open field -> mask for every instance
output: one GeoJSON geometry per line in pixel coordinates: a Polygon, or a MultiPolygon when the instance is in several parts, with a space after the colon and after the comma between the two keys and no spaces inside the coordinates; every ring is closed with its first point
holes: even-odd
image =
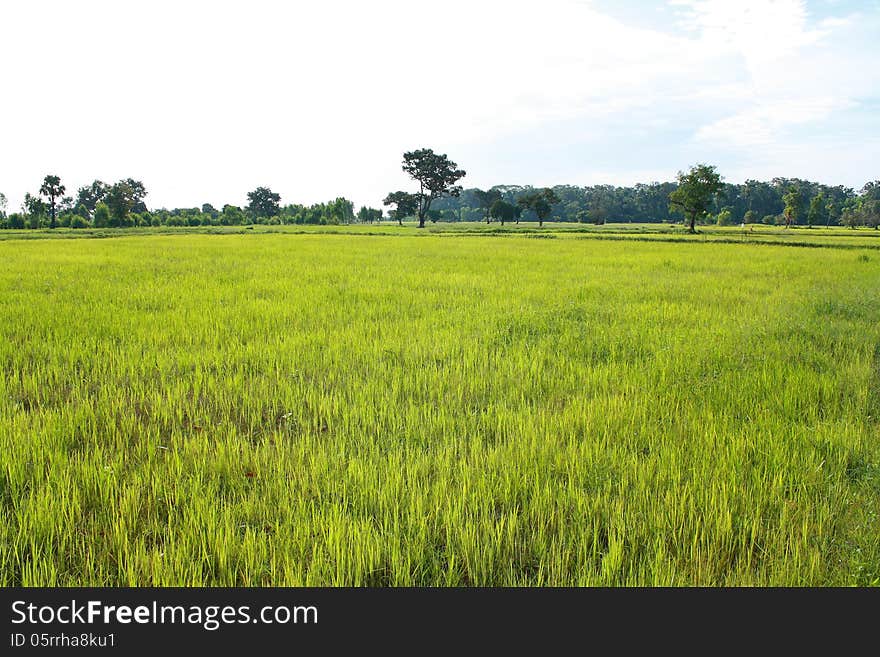
{"type": "Polygon", "coordinates": [[[502,239],[477,239],[490,228],[471,224],[443,234],[385,225],[315,230],[295,226],[229,230],[227,235],[118,233],[115,239],[8,239],[0,242],[0,510],[0,585],[879,585],[880,569],[880,237],[876,231],[821,230],[709,229],[691,238],[678,227],[551,226],[502,239]]]}
{"type": "Polygon", "coordinates": [[[374,224],[316,225],[269,225],[177,227],[54,229],[0,231],[0,240],[92,238],[102,238],[139,235],[226,234],[317,234],[378,235],[420,237],[436,235],[447,236],[463,235],[493,237],[536,236],[541,235],[547,238],[565,238],[618,240],[622,239],[710,243],[768,244],[826,248],[880,249],[880,231],[866,228],[852,229],[837,226],[808,228],[802,226],[791,229],[750,223],[745,230],[739,226],[700,226],[697,234],[690,234],[679,224],[645,223],[611,223],[600,225],[550,222],[541,227],[536,223],[507,224],[503,226],[496,222],[490,224],[469,222],[428,224],[423,230],[414,230],[415,223],[398,224],[386,221],[374,224]]]}

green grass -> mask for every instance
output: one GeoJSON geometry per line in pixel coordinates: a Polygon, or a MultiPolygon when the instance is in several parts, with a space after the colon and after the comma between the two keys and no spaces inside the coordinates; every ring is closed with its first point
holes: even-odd
{"type": "MultiPolygon", "coordinates": [[[[783,245],[592,239],[548,231],[560,239],[484,239],[381,226],[389,235],[275,234],[259,228],[244,234],[129,235],[106,240],[8,240],[0,243],[0,585],[876,585],[880,583],[880,260],[874,238],[815,232],[809,239],[835,248],[788,248],[783,245]]],[[[710,231],[692,240],[737,236],[737,231],[710,231]]]]}

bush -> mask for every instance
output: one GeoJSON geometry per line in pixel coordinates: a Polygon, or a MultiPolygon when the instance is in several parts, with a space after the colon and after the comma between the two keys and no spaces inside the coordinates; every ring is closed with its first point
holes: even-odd
{"type": "Polygon", "coordinates": [[[719,212],[716,218],[716,224],[719,226],[726,226],[731,224],[732,214],[730,210],[726,208],[719,212]]]}
{"type": "Polygon", "coordinates": [[[71,218],[70,227],[74,229],[88,228],[89,224],[87,220],[77,214],[71,218]]]}

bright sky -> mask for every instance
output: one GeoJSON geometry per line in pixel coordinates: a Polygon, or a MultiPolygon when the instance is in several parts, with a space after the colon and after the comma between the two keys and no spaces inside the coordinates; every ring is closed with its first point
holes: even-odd
{"type": "Polygon", "coordinates": [[[447,154],[468,172],[464,186],[632,183],[672,179],[677,171],[699,161],[713,163],[729,182],[787,176],[858,187],[880,175],[880,0],[645,0],[325,0],[305,2],[154,0],[149,2],[86,0],[4,0],[0,7],[0,189],[17,211],[27,190],[35,194],[47,172],[60,175],[69,193],[96,178],[110,182],[130,176],[145,182],[150,208],[246,203],[246,192],[265,184],[281,194],[283,203],[311,203],[341,196],[379,208],[387,191],[412,188],[399,167],[403,151],[426,146],[447,154]]]}

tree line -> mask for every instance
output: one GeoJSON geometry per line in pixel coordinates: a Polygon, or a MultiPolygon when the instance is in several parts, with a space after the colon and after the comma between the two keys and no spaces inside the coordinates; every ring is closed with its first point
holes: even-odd
{"type": "MultiPolygon", "coordinates": [[[[858,191],[844,186],[831,186],[795,178],[775,178],[768,182],[753,180],[740,184],[720,182],[716,190],[708,196],[706,206],[694,216],[696,225],[717,225],[760,224],[783,226],[866,226],[876,228],[880,225],[880,181],[869,182],[858,191]]],[[[586,186],[559,185],[548,188],[556,198],[545,221],[602,224],[610,222],[641,223],[679,222],[687,218],[683,208],[672,203],[670,198],[680,187],[681,178],[690,175],[691,171],[680,174],[676,181],[625,186],[602,185],[586,186]]],[[[518,199],[543,191],[530,186],[499,185],[486,190],[475,188],[464,189],[458,197],[446,197],[436,203],[434,219],[438,221],[492,222],[498,220],[491,210],[497,200],[516,205],[518,199]]],[[[521,219],[527,221],[540,220],[535,212],[523,209],[521,219]]]]}
{"type": "Polygon", "coordinates": [[[111,185],[99,180],[79,188],[75,195],[69,195],[59,176],[50,174],[45,177],[37,194],[26,193],[20,212],[6,213],[6,196],[0,193],[0,228],[19,229],[34,228],[116,228],[154,226],[189,226],[269,224],[338,224],[358,222],[371,223],[383,219],[383,210],[363,206],[355,213],[353,202],[341,197],[329,202],[310,205],[295,204],[281,205],[281,196],[266,187],[260,187],[247,194],[248,204],[243,207],[228,204],[219,209],[207,202],[200,207],[149,210],[144,202],[148,192],[141,181],[128,178],[111,185]]]}
{"type": "MultiPolygon", "coordinates": [[[[675,181],[624,186],[602,185],[585,186],[559,185],[547,188],[501,184],[488,189],[464,188],[458,183],[467,174],[445,155],[424,148],[404,153],[401,169],[418,185],[418,190],[390,192],[384,199],[388,218],[399,223],[415,219],[422,228],[426,222],[496,221],[501,224],[524,221],[604,224],[608,222],[684,222],[692,232],[697,224],[765,224],[789,226],[880,226],[880,181],[869,182],[858,191],[844,186],[831,186],[795,178],[775,178],[768,182],[748,180],[741,184],[725,183],[714,166],[699,164],[679,173],[675,181]]],[[[281,205],[281,196],[264,186],[247,193],[248,204],[243,206],[225,205],[219,210],[207,202],[200,207],[149,210],[144,202],[148,192],[142,182],[128,177],[111,185],[97,179],[70,196],[58,175],[46,175],[37,193],[27,193],[20,212],[6,213],[6,197],[0,192],[0,228],[119,228],[141,226],[183,226],[273,224],[340,224],[381,222],[386,216],[384,210],[362,206],[355,213],[354,204],[344,197],[308,206],[300,204],[281,205]]]]}

